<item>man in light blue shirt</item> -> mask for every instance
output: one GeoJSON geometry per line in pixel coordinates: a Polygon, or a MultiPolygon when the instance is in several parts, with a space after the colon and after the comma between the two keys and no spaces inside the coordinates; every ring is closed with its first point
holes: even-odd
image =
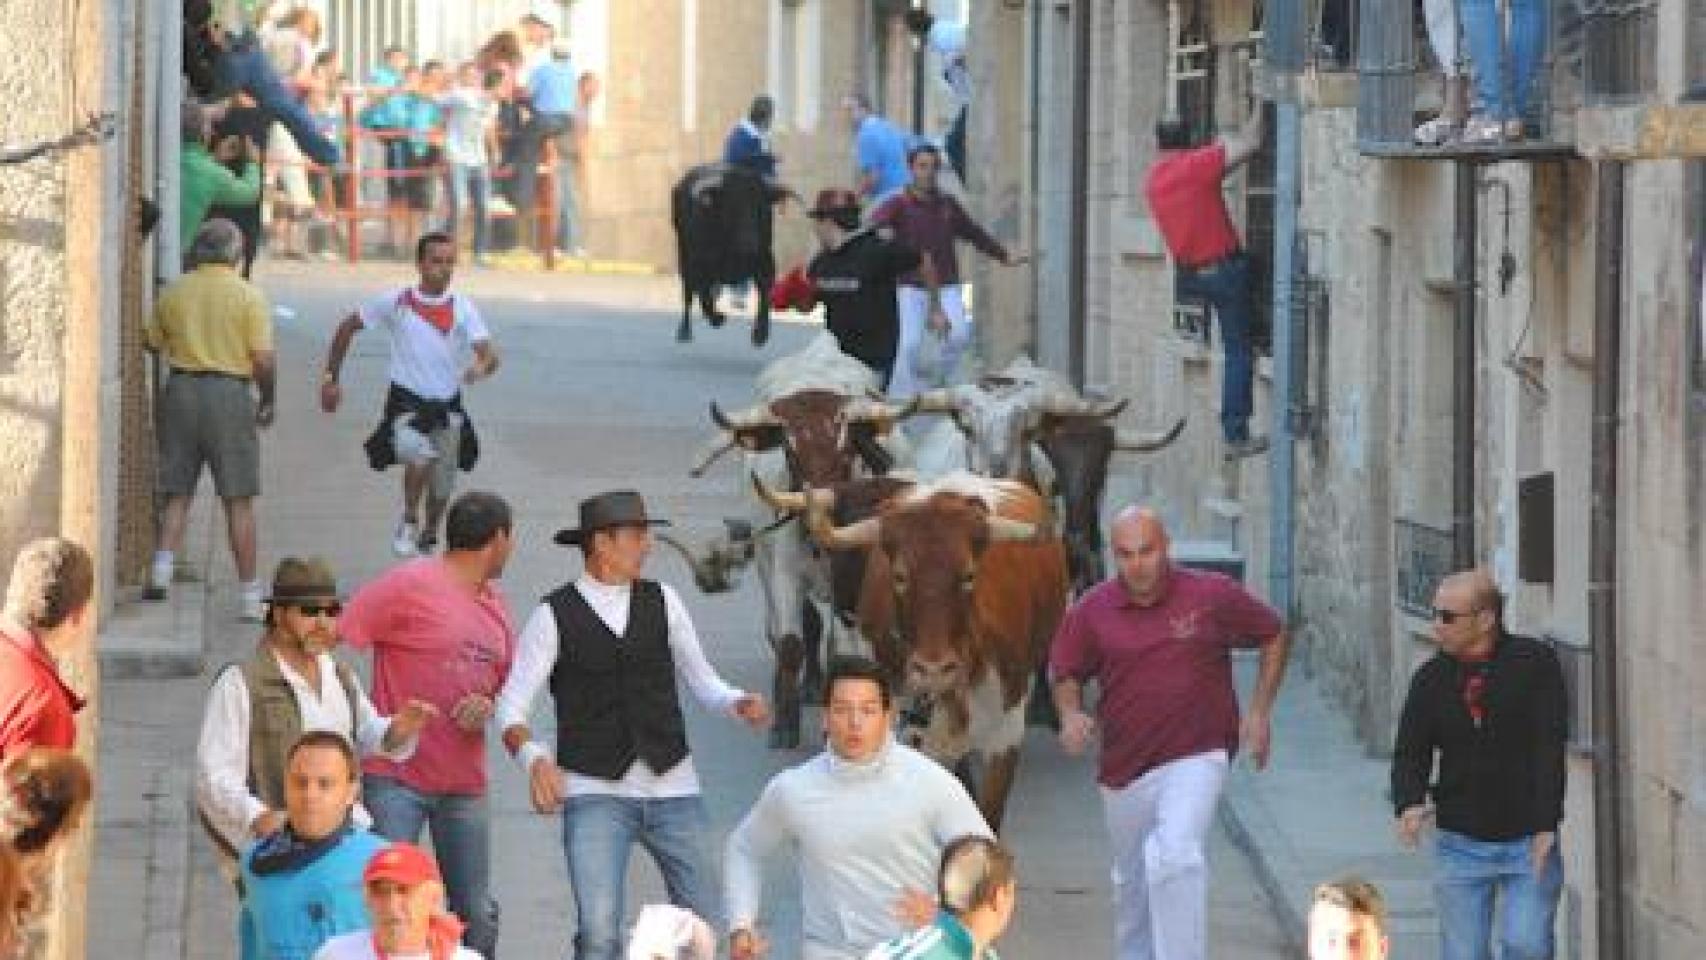
{"type": "Polygon", "coordinates": [[[844,105],[855,140],[856,178],[856,193],[870,201],[868,208],[873,210],[884,200],[905,188],[911,180],[906,158],[906,134],[891,121],[873,112],[868,97],[855,92],[845,99],[844,105]]]}
{"type": "MultiPolygon", "coordinates": [[[[522,133],[517,146],[514,197],[518,213],[532,211],[536,192],[537,170],[546,140],[554,141],[556,147],[555,174],[555,205],[556,231],[553,240],[558,249],[576,255],[581,253],[578,226],[578,208],[575,185],[576,166],[572,138],[578,103],[578,77],[567,41],[559,39],[552,44],[550,59],[538,65],[528,77],[527,86],[532,119],[522,133]]],[[[534,219],[530,215],[522,219],[524,244],[532,238],[534,219]]]]}

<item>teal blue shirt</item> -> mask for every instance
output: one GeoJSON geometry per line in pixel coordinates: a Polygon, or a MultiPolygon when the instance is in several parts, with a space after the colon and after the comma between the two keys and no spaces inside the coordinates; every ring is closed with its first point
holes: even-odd
{"type": "MultiPolygon", "coordinates": [[[[970,933],[957,917],[945,911],[939,913],[932,924],[886,942],[872,949],[865,960],[974,960],[977,956],[976,944],[970,933]]],[[[1000,960],[995,951],[991,947],[977,960],[1000,960]]]]}

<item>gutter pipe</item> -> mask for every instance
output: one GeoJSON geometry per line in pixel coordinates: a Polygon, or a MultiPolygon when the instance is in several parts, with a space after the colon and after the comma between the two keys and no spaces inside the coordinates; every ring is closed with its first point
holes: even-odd
{"type": "Polygon", "coordinates": [[[1476,332],[1478,228],[1477,166],[1473,161],[1460,160],[1455,163],[1454,242],[1454,370],[1452,507],[1453,569],[1466,571],[1476,565],[1474,518],[1475,514],[1476,332]]]}
{"type": "Polygon", "coordinates": [[[1296,526],[1296,443],[1301,421],[1301,386],[1295,374],[1301,362],[1295,285],[1301,199],[1301,107],[1298,82],[1304,66],[1302,16],[1299,0],[1272,0],[1263,28],[1266,45],[1264,69],[1269,73],[1275,107],[1274,251],[1272,292],[1273,420],[1269,465],[1270,477],[1269,600],[1291,626],[1296,619],[1296,591],[1294,569],[1296,526]]]}
{"type": "Polygon", "coordinates": [[[1091,98],[1091,61],[1093,50],[1093,0],[1074,0],[1071,8],[1074,32],[1072,107],[1072,183],[1070,217],[1068,374],[1076,387],[1083,390],[1087,377],[1087,359],[1086,355],[1089,218],[1089,141],[1091,98]]]}

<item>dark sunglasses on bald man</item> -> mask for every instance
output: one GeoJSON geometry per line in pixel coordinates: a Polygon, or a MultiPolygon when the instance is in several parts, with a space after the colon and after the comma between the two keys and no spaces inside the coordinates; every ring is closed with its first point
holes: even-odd
{"type": "Polygon", "coordinates": [[[1447,608],[1435,607],[1433,611],[1433,618],[1438,621],[1447,625],[1452,624],[1460,618],[1469,617],[1479,612],[1478,610],[1457,611],[1447,608]]]}

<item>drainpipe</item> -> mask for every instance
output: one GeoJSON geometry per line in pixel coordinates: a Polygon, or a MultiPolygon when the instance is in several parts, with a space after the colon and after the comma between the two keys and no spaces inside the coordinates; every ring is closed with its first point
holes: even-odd
{"type": "MultiPolygon", "coordinates": [[[[1028,159],[1027,198],[1029,230],[1025,246],[1032,251],[1039,251],[1041,234],[1040,203],[1041,176],[1039,167],[1042,121],[1040,110],[1042,77],[1042,41],[1043,19],[1042,3],[1031,3],[1030,8],[1030,61],[1028,99],[1029,135],[1027,139],[1028,159]]],[[[1031,354],[1043,363],[1044,352],[1037,264],[1033,261],[1029,267],[1030,281],[1026,285],[1028,300],[1028,317],[1031,334],[1030,345],[1031,354]]]]}
{"type": "Polygon", "coordinates": [[[1474,515],[1476,364],[1476,262],[1478,249],[1477,192],[1478,167],[1471,161],[1459,160],[1455,166],[1454,284],[1455,288],[1452,519],[1454,570],[1466,570],[1475,566],[1474,515]]]}
{"type": "Polygon", "coordinates": [[[1084,388],[1087,376],[1086,350],[1089,218],[1089,140],[1091,97],[1091,60],[1093,49],[1093,0],[1074,0],[1072,7],[1074,34],[1072,107],[1072,179],[1069,269],[1069,376],[1080,391],[1084,388]]]}
{"type": "MultiPolygon", "coordinates": [[[[924,134],[926,96],[926,79],[928,48],[925,37],[913,34],[914,49],[913,66],[912,114],[912,126],[914,134],[920,135],[924,134]]],[[[923,5],[915,2],[915,7],[923,5]]]]}
{"type": "Polygon", "coordinates": [[[1274,0],[1268,10],[1263,32],[1267,43],[1265,69],[1269,74],[1275,105],[1274,247],[1272,303],[1273,351],[1273,421],[1270,460],[1269,600],[1291,624],[1296,610],[1294,565],[1296,524],[1296,470],[1295,453],[1301,401],[1295,375],[1301,363],[1294,288],[1301,199],[1301,109],[1298,80],[1303,68],[1303,22],[1299,0],[1274,0]]]}
{"type": "Polygon", "coordinates": [[[1594,782],[1595,857],[1599,957],[1628,956],[1627,901],[1624,892],[1622,742],[1617,619],[1618,483],[1618,453],[1625,214],[1625,162],[1605,161],[1598,165],[1595,258],[1595,339],[1592,402],[1589,604],[1592,669],[1592,710],[1594,782]]]}

